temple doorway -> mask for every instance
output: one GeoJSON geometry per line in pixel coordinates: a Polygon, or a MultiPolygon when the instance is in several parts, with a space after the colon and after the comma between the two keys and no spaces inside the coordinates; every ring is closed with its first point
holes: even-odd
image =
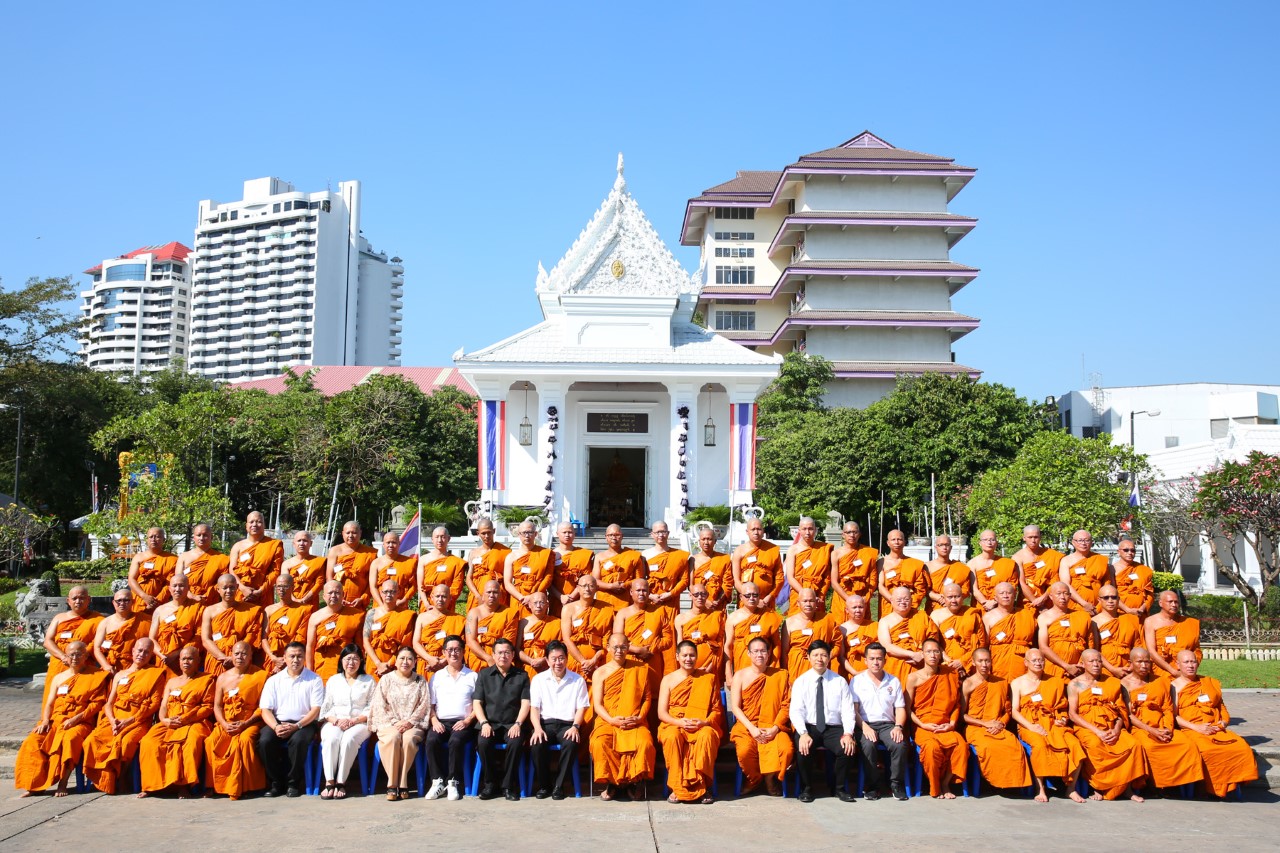
{"type": "Polygon", "coordinates": [[[588,527],[602,527],[616,523],[623,527],[638,528],[646,527],[647,448],[631,447],[588,447],[588,527]]]}

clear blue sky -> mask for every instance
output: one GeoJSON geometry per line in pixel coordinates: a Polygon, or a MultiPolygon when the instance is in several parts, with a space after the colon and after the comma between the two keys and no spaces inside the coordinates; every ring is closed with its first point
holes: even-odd
{"type": "Polygon", "coordinates": [[[775,169],[869,128],[900,147],[947,155],[980,171],[951,207],[981,220],[952,256],[983,271],[954,301],[955,310],[981,317],[983,326],[957,344],[957,359],[1035,399],[1082,386],[1082,365],[1111,385],[1196,381],[1277,382],[1275,248],[1277,244],[1277,3],[937,3],[650,3],[570,4],[25,4],[9,9],[0,39],[0,155],[7,201],[0,209],[0,278],[11,288],[30,277],[74,273],[141,245],[191,239],[199,199],[239,199],[243,180],[274,174],[310,192],[349,178],[364,182],[363,231],[374,245],[406,260],[405,364],[443,365],[460,345],[473,350],[536,322],[535,264],[552,266],[609,191],[617,152],[625,151],[630,189],[688,270],[697,266],[697,250],[677,245],[685,201],[742,169],[775,169]]]}

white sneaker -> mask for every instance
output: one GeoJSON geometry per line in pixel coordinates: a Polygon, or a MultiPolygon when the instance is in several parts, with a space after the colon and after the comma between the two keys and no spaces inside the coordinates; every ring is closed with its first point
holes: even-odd
{"type": "Polygon", "coordinates": [[[447,799],[452,801],[461,800],[462,796],[461,792],[459,791],[458,782],[454,780],[450,780],[447,784],[447,799]]]}
{"type": "Polygon", "coordinates": [[[429,800],[434,800],[445,796],[446,788],[445,783],[443,779],[435,779],[424,797],[429,800]]]}

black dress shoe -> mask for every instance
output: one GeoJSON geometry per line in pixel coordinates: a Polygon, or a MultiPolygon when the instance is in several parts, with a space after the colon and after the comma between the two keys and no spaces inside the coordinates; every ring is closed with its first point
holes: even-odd
{"type": "Polygon", "coordinates": [[[494,786],[486,784],[481,789],[477,797],[481,800],[490,800],[496,797],[498,793],[497,789],[494,786]]]}
{"type": "Polygon", "coordinates": [[[892,788],[892,795],[897,800],[905,801],[908,800],[908,796],[903,788],[896,786],[892,788]]]}
{"type": "Polygon", "coordinates": [[[290,798],[295,798],[301,796],[301,790],[295,787],[289,787],[286,792],[286,796],[290,798]]]}
{"type": "Polygon", "coordinates": [[[506,800],[511,801],[519,801],[521,797],[518,790],[510,789],[504,789],[504,795],[506,800]]]}
{"type": "Polygon", "coordinates": [[[535,798],[540,799],[545,799],[551,796],[551,790],[544,788],[540,788],[534,794],[535,798]]]}
{"type": "Polygon", "coordinates": [[[840,790],[837,794],[838,798],[843,802],[849,803],[856,802],[856,798],[852,794],[845,790],[840,790]]]}
{"type": "Polygon", "coordinates": [[[798,798],[801,803],[810,803],[814,802],[814,797],[810,789],[802,789],[798,798]]]}
{"type": "Polygon", "coordinates": [[[283,795],[284,791],[276,786],[269,786],[263,794],[264,797],[273,798],[278,797],[283,795]]]}
{"type": "Polygon", "coordinates": [[[868,789],[863,793],[864,798],[870,801],[875,801],[880,799],[881,795],[879,791],[875,789],[868,789]]]}
{"type": "Polygon", "coordinates": [[[562,789],[557,789],[552,791],[550,795],[552,799],[557,801],[565,799],[566,795],[562,789]]]}

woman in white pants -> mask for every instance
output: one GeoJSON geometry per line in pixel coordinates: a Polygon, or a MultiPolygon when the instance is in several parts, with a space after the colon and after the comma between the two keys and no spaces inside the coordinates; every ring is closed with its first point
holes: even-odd
{"type": "Polygon", "coordinates": [[[326,687],[326,695],[320,716],[324,723],[321,733],[321,748],[323,769],[326,780],[321,799],[342,799],[346,797],[346,781],[362,744],[370,735],[368,720],[370,703],[376,683],[372,676],[363,673],[363,657],[360,647],[353,643],[343,648],[340,657],[341,671],[329,678],[326,687]]]}

